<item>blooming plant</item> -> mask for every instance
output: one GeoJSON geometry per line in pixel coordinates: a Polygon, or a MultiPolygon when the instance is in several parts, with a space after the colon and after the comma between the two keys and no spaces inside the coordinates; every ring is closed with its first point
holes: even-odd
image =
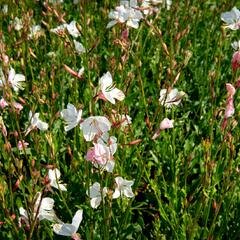
{"type": "Polygon", "coordinates": [[[221,19],[226,23],[226,27],[231,29],[232,30],[236,30],[240,29],[240,11],[235,7],[233,7],[231,11],[222,13],[221,15],[221,19]]]}
{"type": "Polygon", "coordinates": [[[65,132],[66,131],[68,131],[76,127],[80,123],[82,114],[82,110],[77,110],[73,104],[68,103],[67,108],[67,109],[62,110],[61,113],[62,118],[64,119],[67,125],[67,126],[64,127],[65,132]]]}
{"type": "Polygon", "coordinates": [[[180,91],[179,93],[178,89],[172,89],[169,91],[166,89],[162,89],[160,92],[160,99],[159,97],[160,104],[166,106],[167,108],[171,108],[174,105],[178,105],[180,104],[182,99],[185,94],[183,91],[180,91]]]}
{"type": "Polygon", "coordinates": [[[103,75],[100,79],[99,84],[101,91],[99,95],[99,97],[105,100],[107,100],[113,104],[115,104],[115,99],[119,100],[120,101],[124,100],[125,96],[123,92],[122,91],[118,89],[113,86],[112,77],[110,73],[111,72],[107,72],[107,73],[103,75]]]}
{"type": "Polygon", "coordinates": [[[4,1],[0,7],[0,105],[0,239],[53,239],[214,239],[237,239],[239,234],[239,196],[240,136],[239,131],[240,43],[238,35],[240,26],[240,13],[235,1],[182,1],[160,0],[90,1],[71,0],[19,1],[4,1]]]}
{"type": "MultiPolygon", "coordinates": [[[[107,192],[107,188],[105,186],[101,191],[101,187],[99,183],[97,182],[95,182],[91,187],[90,185],[89,192],[89,196],[91,199],[90,203],[92,208],[98,208],[98,207],[100,204],[103,198],[104,199],[106,196],[107,192]]],[[[88,192],[87,193],[88,195],[88,192]]]]}
{"type": "Polygon", "coordinates": [[[48,173],[48,177],[50,181],[50,185],[55,188],[60,189],[62,191],[67,191],[66,186],[65,188],[65,184],[60,183],[60,179],[59,181],[61,174],[59,170],[60,169],[55,168],[56,169],[49,169],[48,173]]]}
{"type": "Polygon", "coordinates": [[[30,125],[26,131],[25,136],[32,130],[36,128],[40,129],[38,130],[46,131],[48,128],[48,124],[39,119],[39,115],[40,115],[39,113],[35,113],[33,116],[32,111],[30,111],[29,114],[30,125]]]}
{"type": "Polygon", "coordinates": [[[64,236],[69,236],[76,240],[79,239],[80,239],[76,233],[78,230],[78,229],[83,217],[83,210],[78,210],[75,214],[72,220],[72,222],[71,224],[65,223],[57,223],[53,225],[53,230],[56,234],[64,236]]]}

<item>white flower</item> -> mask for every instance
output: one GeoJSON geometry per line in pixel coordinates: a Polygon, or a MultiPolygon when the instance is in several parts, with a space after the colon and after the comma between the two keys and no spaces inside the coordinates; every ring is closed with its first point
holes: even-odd
{"type": "Polygon", "coordinates": [[[115,104],[115,99],[117,99],[120,101],[122,101],[125,97],[124,93],[120,90],[114,87],[113,84],[112,77],[110,73],[111,72],[107,72],[107,73],[103,75],[100,79],[99,83],[101,91],[100,97],[104,98],[113,104],[115,104]],[[101,96],[102,95],[104,96],[101,96]]]}
{"type": "MultiPolygon", "coordinates": [[[[97,182],[95,182],[91,187],[90,185],[89,192],[89,197],[91,198],[90,203],[92,208],[97,208],[100,204],[102,200],[103,199],[104,199],[107,193],[107,189],[105,186],[102,190],[102,194],[101,192],[101,188],[99,183],[97,182]]],[[[88,195],[88,192],[87,193],[88,195]]]]}
{"type": "Polygon", "coordinates": [[[134,181],[130,181],[126,180],[121,177],[117,177],[116,176],[115,181],[117,185],[117,188],[116,186],[115,191],[112,197],[113,197],[113,199],[117,198],[123,195],[125,195],[125,196],[130,198],[134,197],[134,195],[132,191],[131,187],[134,183],[134,181]]]}
{"type": "Polygon", "coordinates": [[[93,117],[89,117],[83,121],[80,125],[83,132],[84,137],[86,141],[91,141],[93,140],[95,136],[100,136],[104,133],[110,130],[111,126],[111,124],[107,118],[102,116],[91,116],[93,117]]]}
{"type": "Polygon", "coordinates": [[[79,42],[75,40],[73,40],[76,52],[80,55],[81,54],[86,52],[86,51],[82,44],[79,42]]]}
{"type": "Polygon", "coordinates": [[[14,69],[12,67],[9,72],[8,79],[9,84],[12,86],[15,92],[18,92],[19,89],[24,89],[23,85],[25,84],[23,83],[25,80],[25,76],[21,74],[16,74],[14,69]]]}
{"type": "Polygon", "coordinates": [[[59,26],[55,28],[50,30],[50,31],[54,33],[59,34],[65,30],[66,28],[68,32],[68,33],[75,38],[79,37],[81,35],[78,29],[76,23],[77,25],[76,21],[72,21],[68,24],[66,24],[66,23],[59,26]]]}
{"type": "Polygon", "coordinates": [[[223,20],[226,24],[226,28],[230,28],[232,30],[236,30],[240,29],[240,11],[235,7],[233,7],[231,11],[222,13],[221,16],[222,22],[223,20]]]}
{"type": "Polygon", "coordinates": [[[23,27],[23,25],[22,20],[17,17],[15,17],[13,22],[10,23],[13,23],[14,28],[16,31],[20,31],[23,27]]]}
{"type": "Polygon", "coordinates": [[[28,35],[30,39],[31,38],[38,37],[43,31],[43,30],[40,25],[32,25],[30,28],[30,34],[28,35]]]}
{"type": "Polygon", "coordinates": [[[181,91],[180,92],[176,89],[173,89],[168,92],[167,89],[162,89],[160,92],[160,99],[159,97],[160,104],[166,106],[167,108],[171,108],[174,105],[179,105],[181,101],[181,100],[185,94],[185,92],[181,91]]]}
{"type": "Polygon", "coordinates": [[[62,110],[61,112],[61,116],[66,122],[67,126],[64,127],[65,131],[68,131],[72,129],[77,126],[80,122],[82,114],[82,110],[81,109],[77,111],[74,105],[69,103],[67,105],[67,109],[62,110]]]}
{"type": "Polygon", "coordinates": [[[0,88],[4,88],[3,87],[6,82],[6,80],[2,69],[0,66],[0,88]]]}
{"type": "Polygon", "coordinates": [[[238,41],[233,41],[235,42],[231,43],[231,47],[232,46],[234,50],[239,51],[240,51],[240,40],[238,41]]]}
{"type": "Polygon", "coordinates": [[[8,12],[8,5],[6,4],[4,4],[2,10],[3,14],[7,14],[8,12]]]}
{"type": "Polygon", "coordinates": [[[82,220],[83,210],[78,210],[75,214],[72,220],[72,223],[70,224],[65,223],[59,224],[54,224],[53,226],[53,230],[56,234],[64,236],[73,236],[78,230],[80,224],[82,220]]]}
{"type": "Polygon", "coordinates": [[[154,12],[158,12],[160,8],[155,6],[162,4],[165,8],[166,6],[167,10],[170,10],[172,4],[172,0],[143,0],[142,2],[143,12],[145,15],[149,15],[153,13],[154,12]]]}
{"type": "Polygon", "coordinates": [[[139,24],[139,22],[143,17],[141,11],[137,10],[137,1],[135,0],[130,0],[130,2],[126,1],[121,1],[120,6],[116,7],[115,11],[111,11],[109,14],[109,18],[114,20],[112,20],[108,23],[107,28],[109,28],[118,23],[126,23],[127,26],[135,28],[138,28],[139,24]]]}
{"type": "Polygon", "coordinates": [[[68,24],[66,24],[66,27],[70,35],[71,35],[76,38],[80,36],[81,35],[78,29],[76,21],[72,21],[68,24]]]}
{"type": "MultiPolygon", "coordinates": [[[[54,205],[54,201],[53,199],[48,197],[42,198],[42,196],[40,192],[38,192],[35,197],[35,200],[33,212],[33,218],[35,218],[37,213],[37,219],[38,217],[39,221],[46,219],[50,221],[55,221],[59,222],[59,220],[56,215],[54,210],[53,209],[54,205]]],[[[20,207],[19,210],[20,214],[23,218],[26,223],[29,224],[29,217],[27,211],[22,207],[20,207]]]]}
{"type": "Polygon", "coordinates": [[[35,128],[38,128],[39,130],[46,131],[48,129],[48,125],[47,123],[40,120],[39,117],[39,113],[35,113],[32,117],[32,111],[30,111],[29,114],[29,120],[31,121],[30,125],[26,131],[25,136],[32,130],[35,128]]]}
{"type": "Polygon", "coordinates": [[[98,138],[97,142],[106,146],[109,148],[109,153],[110,151],[111,155],[114,155],[115,151],[116,153],[117,147],[117,138],[113,136],[109,137],[109,136],[108,132],[106,132],[99,138],[98,138]]]}
{"type": "Polygon", "coordinates": [[[66,24],[61,24],[63,25],[59,25],[58,27],[51,29],[50,28],[50,32],[52,32],[56,34],[59,34],[63,32],[66,28],[66,24]]]}
{"type": "Polygon", "coordinates": [[[66,186],[65,188],[65,184],[60,183],[60,179],[59,181],[61,174],[59,170],[60,169],[55,168],[56,169],[51,170],[53,169],[49,169],[48,173],[48,177],[50,181],[50,185],[55,188],[60,189],[62,191],[67,191],[66,186]]]}

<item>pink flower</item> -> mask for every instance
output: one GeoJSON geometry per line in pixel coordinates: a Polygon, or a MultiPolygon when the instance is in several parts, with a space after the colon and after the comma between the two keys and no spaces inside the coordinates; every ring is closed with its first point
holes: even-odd
{"type": "Polygon", "coordinates": [[[91,148],[87,151],[86,159],[91,162],[94,163],[95,161],[94,162],[95,152],[93,147],[91,148]]]}
{"type": "Polygon", "coordinates": [[[114,136],[109,137],[108,133],[105,133],[94,144],[94,147],[90,148],[87,153],[86,158],[89,161],[97,168],[101,168],[107,171],[108,172],[112,172],[114,168],[115,164],[114,158],[113,156],[117,149],[117,140],[114,136]]]}
{"type": "Polygon", "coordinates": [[[8,104],[3,97],[2,99],[1,97],[0,104],[1,108],[4,109],[7,105],[8,107],[8,104]]]}
{"type": "Polygon", "coordinates": [[[94,144],[94,158],[98,164],[105,165],[108,160],[110,156],[110,153],[108,149],[105,145],[99,143],[95,143],[97,144],[94,144]]]}
{"type": "Polygon", "coordinates": [[[29,143],[28,143],[23,140],[21,141],[19,141],[18,144],[18,150],[21,151],[29,145],[29,143]]]}
{"type": "Polygon", "coordinates": [[[233,96],[234,95],[236,91],[235,87],[231,84],[227,83],[226,86],[227,91],[229,94],[229,95],[233,96]]]}
{"type": "Polygon", "coordinates": [[[228,92],[228,96],[227,98],[225,111],[224,115],[224,119],[222,125],[222,129],[223,131],[226,127],[227,123],[227,119],[231,117],[234,113],[235,112],[234,103],[234,99],[233,97],[236,91],[234,87],[231,84],[227,83],[226,86],[226,88],[228,92]]]}
{"type": "Polygon", "coordinates": [[[168,118],[164,118],[161,122],[160,124],[160,128],[156,131],[152,138],[152,140],[154,140],[158,137],[160,136],[160,132],[163,130],[170,128],[173,128],[174,127],[173,122],[174,124],[174,120],[169,120],[168,118]]]}
{"type": "Polygon", "coordinates": [[[168,129],[169,128],[173,128],[174,126],[173,127],[174,120],[170,120],[167,118],[165,118],[161,121],[160,126],[160,130],[168,129]]]}
{"type": "Polygon", "coordinates": [[[231,64],[232,62],[232,67],[233,71],[236,71],[239,67],[240,69],[240,51],[237,51],[233,54],[231,64]]]}
{"type": "Polygon", "coordinates": [[[20,111],[24,108],[23,107],[20,103],[16,102],[13,102],[13,106],[19,111],[20,111]]]}

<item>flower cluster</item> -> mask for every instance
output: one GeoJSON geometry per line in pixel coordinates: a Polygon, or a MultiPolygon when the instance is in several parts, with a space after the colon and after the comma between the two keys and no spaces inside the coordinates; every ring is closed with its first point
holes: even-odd
{"type": "MultiPolygon", "coordinates": [[[[225,111],[223,121],[221,127],[223,131],[227,126],[228,119],[233,116],[235,112],[234,101],[234,96],[236,92],[236,89],[240,87],[239,83],[239,79],[238,81],[235,86],[235,87],[230,83],[226,83],[226,88],[228,96],[227,97],[225,111]]],[[[231,11],[225,12],[221,14],[221,18],[225,23],[224,27],[233,30],[240,30],[240,10],[235,7],[233,7],[231,11]]],[[[240,41],[235,41],[231,44],[232,48],[236,51],[233,54],[231,63],[232,65],[232,70],[235,74],[239,68],[240,70],[240,41]]]]}

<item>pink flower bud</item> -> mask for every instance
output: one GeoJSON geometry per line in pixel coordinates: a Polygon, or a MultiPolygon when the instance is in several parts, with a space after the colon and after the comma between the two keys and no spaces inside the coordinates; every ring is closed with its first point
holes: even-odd
{"type": "Polygon", "coordinates": [[[236,51],[233,55],[232,57],[232,61],[231,64],[232,62],[232,67],[233,71],[236,71],[239,67],[240,69],[240,51],[236,51]]]}
{"type": "Polygon", "coordinates": [[[0,101],[0,106],[3,110],[7,105],[8,107],[8,104],[3,97],[0,101]]]}
{"type": "Polygon", "coordinates": [[[227,93],[228,91],[229,95],[233,96],[235,94],[236,90],[232,84],[228,83],[226,85],[227,93]]]}
{"type": "Polygon", "coordinates": [[[170,120],[167,118],[165,118],[165,120],[164,118],[160,124],[160,130],[168,129],[169,128],[173,128],[174,126],[173,127],[174,120],[170,120]]]}
{"type": "Polygon", "coordinates": [[[94,162],[95,153],[94,148],[90,148],[87,152],[86,159],[89,161],[94,162]]]}

